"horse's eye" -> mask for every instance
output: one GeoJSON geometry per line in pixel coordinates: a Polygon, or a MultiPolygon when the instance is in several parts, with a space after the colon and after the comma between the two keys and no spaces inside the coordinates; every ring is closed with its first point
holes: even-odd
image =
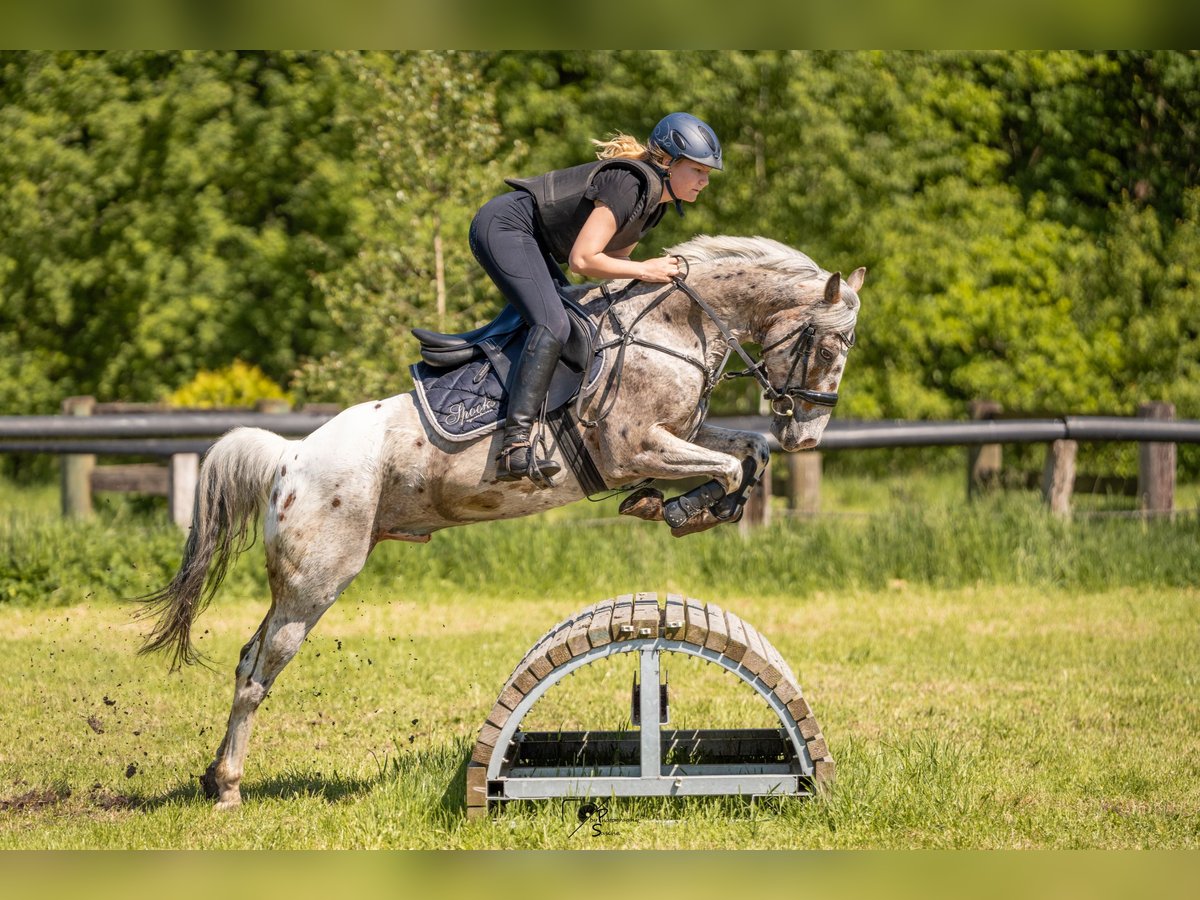
{"type": "Polygon", "coordinates": [[[836,355],[832,350],[826,347],[822,347],[819,352],[821,359],[826,362],[831,362],[835,359],[836,355]]]}

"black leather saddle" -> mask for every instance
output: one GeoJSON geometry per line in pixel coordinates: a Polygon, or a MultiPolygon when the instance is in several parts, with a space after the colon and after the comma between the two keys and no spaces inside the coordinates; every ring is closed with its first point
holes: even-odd
{"type": "MultiPolygon", "coordinates": [[[[456,398],[461,391],[491,393],[488,382],[491,377],[497,379],[495,400],[503,405],[512,371],[523,348],[528,327],[515,308],[509,305],[491,322],[477,329],[461,334],[444,334],[420,328],[410,329],[420,343],[422,362],[414,367],[414,374],[426,395],[434,397],[453,392],[456,398]]],[[[589,391],[594,387],[602,369],[603,356],[595,353],[598,333],[597,328],[585,311],[573,301],[562,297],[572,329],[547,391],[547,411],[554,411],[573,399],[580,390],[589,391]]]]}
{"type": "MultiPolygon", "coordinates": [[[[527,330],[526,324],[512,304],[505,306],[498,316],[488,324],[468,332],[457,334],[444,334],[421,328],[412,328],[411,333],[419,340],[421,357],[429,365],[436,368],[454,368],[489,354],[488,349],[500,349],[509,344],[518,333],[524,334],[527,330]]],[[[581,374],[590,368],[597,330],[587,313],[575,302],[561,295],[571,326],[570,335],[562,353],[562,358],[572,369],[581,374]]]]}

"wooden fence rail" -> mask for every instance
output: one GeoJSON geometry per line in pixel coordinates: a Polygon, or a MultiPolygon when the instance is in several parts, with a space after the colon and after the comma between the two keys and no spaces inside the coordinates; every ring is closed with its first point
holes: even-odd
{"type": "MultiPolygon", "coordinates": [[[[834,419],[826,430],[821,451],[776,455],[750,502],[744,521],[746,527],[769,522],[772,490],[782,481],[789,509],[802,513],[819,512],[822,453],[842,450],[927,446],[963,446],[968,448],[968,493],[973,493],[1000,472],[1003,444],[1040,443],[1048,447],[1041,491],[1052,512],[1069,515],[1071,496],[1085,484],[1073,469],[1079,442],[1132,441],[1140,443],[1140,470],[1137,489],[1141,509],[1151,513],[1169,513],[1174,505],[1176,443],[1200,443],[1200,420],[1175,420],[1171,404],[1144,404],[1136,417],[1072,416],[1044,419],[999,418],[995,407],[977,406],[972,420],[858,422],[834,419]],[[772,476],[773,466],[783,464],[782,479],[772,476]]],[[[89,515],[94,491],[127,490],[167,496],[172,519],[183,528],[189,526],[200,456],[222,433],[241,425],[263,427],[291,437],[304,437],[331,418],[338,408],[322,405],[291,412],[285,404],[262,405],[254,410],[181,411],[136,404],[101,404],[89,397],[66,399],[61,416],[0,416],[0,451],[62,454],[62,490],[64,515],[89,515]],[[95,455],[167,457],[168,465],[96,466],[95,455]]],[[[770,419],[761,415],[711,419],[713,425],[765,434],[774,451],[780,449],[769,433],[770,419]]]]}

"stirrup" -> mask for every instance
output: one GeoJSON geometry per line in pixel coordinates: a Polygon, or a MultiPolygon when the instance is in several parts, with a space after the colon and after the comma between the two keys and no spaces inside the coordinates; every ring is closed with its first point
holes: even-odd
{"type": "Polygon", "coordinates": [[[535,440],[524,440],[502,446],[496,457],[496,481],[517,481],[527,477],[539,488],[549,488],[555,486],[552,477],[562,469],[554,460],[536,460],[535,440]],[[526,450],[525,466],[518,468],[512,466],[512,455],[518,450],[526,450]]]}

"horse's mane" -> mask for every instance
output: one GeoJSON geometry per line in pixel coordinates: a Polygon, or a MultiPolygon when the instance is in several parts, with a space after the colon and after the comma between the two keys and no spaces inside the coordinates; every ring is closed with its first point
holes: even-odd
{"type": "Polygon", "coordinates": [[[827,277],[830,273],[824,271],[807,255],[780,242],[760,236],[750,237],[700,235],[686,242],[665,250],[667,254],[684,256],[690,263],[713,262],[738,259],[752,261],[757,265],[776,270],[797,280],[809,280],[822,277],[827,277]]]}
{"type": "MultiPolygon", "coordinates": [[[[759,236],[749,237],[701,235],[669,249],[665,253],[685,257],[690,264],[743,260],[779,273],[789,282],[808,282],[819,280],[823,283],[832,274],[819,266],[806,254],[777,241],[759,236]]],[[[852,291],[846,302],[829,308],[821,303],[812,309],[813,321],[824,330],[841,330],[856,320],[859,303],[852,291]]]]}

